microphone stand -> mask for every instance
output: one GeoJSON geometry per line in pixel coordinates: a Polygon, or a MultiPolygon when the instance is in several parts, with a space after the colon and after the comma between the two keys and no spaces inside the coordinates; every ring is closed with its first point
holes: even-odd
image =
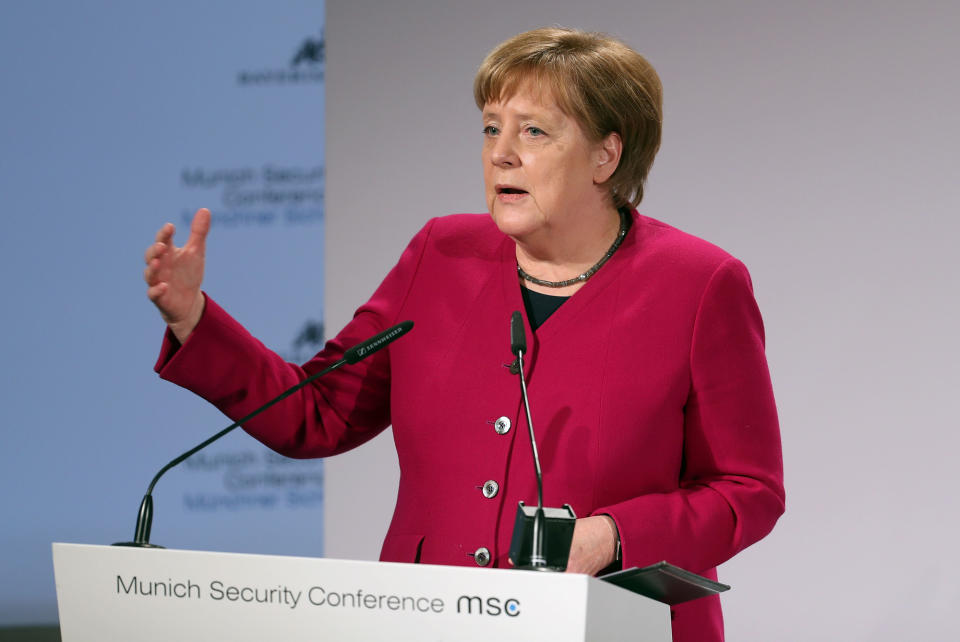
{"type": "Polygon", "coordinates": [[[527,401],[527,392],[524,372],[523,349],[518,349],[516,353],[518,361],[522,395],[523,399],[536,475],[538,503],[533,522],[532,539],[532,549],[530,557],[530,567],[535,570],[549,570],[546,563],[546,559],[543,552],[544,547],[543,534],[545,517],[543,507],[543,489],[541,469],[529,405],[527,401]]]}
{"type": "Polygon", "coordinates": [[[562,571],[566,569],[576,518],[571,506],[566,505],[561,509],[544,509],[542,473],[529,404],[524,371],[524,355],[527,351],[523,320],[520,312],[513,312],[511,319],[511,349],[517,358],[521,387],[521,394],[526,416],[537,483],[537,506],[531,518],[528,508],[519,502],[511,543],[510,558],[518,569],[545,571],[562,571]],[[527,541],[531,543],[529,556],[525,555],[527,541]],[[527,524],[531,525],[529,539],[527,535],[527,524]],[[550,522],[546,517],[550,511],[550,522]]]}
{"type": "Polygon", "coordinates": [[[315,380],[344,365],[357,363],[405,334],[413,327],[413,321],[405,321],[345,351],[343,357],[333,364],[305,379],[201,443],[172,460],[160,469],[150,483],[141,503],[136,522],[134,540],[126,542],[116,542],[114,546],[150,548],[164,548],[150,543],[153,510],[152,492],[157,482],[163,474],[197,452],[211,444],[269,408],[292,395],[315,380]]]}

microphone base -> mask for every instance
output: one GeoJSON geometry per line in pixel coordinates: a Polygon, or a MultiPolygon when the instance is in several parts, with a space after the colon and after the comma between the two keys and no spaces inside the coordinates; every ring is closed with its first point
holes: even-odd
{"type": "Polygon", "coordinates": [[[165,549],[165,547],[158,545],[149,543],[135,542],[119,542],[111,544],[112,546],[131,547],[145,548],[158,549],[165,549]]]}
{"type": "Polygon", "coordinates": [[[534,520],[537,510],[536,506],[528,507],[519,501],[509,556],[515,569],[557,572],[565,571],[569,557],[576,517],[571,507],[566,504],[561,508],[543,508],[544,515],[543,524],[543,548],[544,564],[532,564],[534,520]]]}

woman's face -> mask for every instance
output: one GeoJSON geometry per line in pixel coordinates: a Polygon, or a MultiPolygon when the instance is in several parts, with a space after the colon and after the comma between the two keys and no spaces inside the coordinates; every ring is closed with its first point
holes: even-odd
{"type": "Polygon", "coordinates": [[[512,96],[501,101],[486,103],[482,113],[484,142],[482,152],[486,198],[491,216],[501,231],[518,240],[542,232],[551,233],[577,229],[577,218],[582,221],[586,212],[607,207],[607,193],[601,184],[613,173],[609,166],[609,155],[603,144],[590,141],[575,120],[561,111],[550,94],[537,94],[535,85],[527,81],[512,96]]]}

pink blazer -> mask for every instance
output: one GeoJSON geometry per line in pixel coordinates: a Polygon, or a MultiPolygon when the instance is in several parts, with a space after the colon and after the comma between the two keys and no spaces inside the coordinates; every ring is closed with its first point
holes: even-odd
{"type": "MultiPolygon", "coordinates": [[[[768,533],[784,509],[779,426],[765,358],[763,328],[747,271],[739,261],[712,245],[633,211],[633,225],[618,253],[533,334],[527,325],[529,394],[544,474],[545,503],[550,506],[571,505],[578,516],[610,514],[620,530],[624,568],[664,561],[716,578],[715,567],[768,533]]],[[[358,446],[393,425],[401,476],[395,511],[380,557],[388,561],[475,565],[478,548],[490,550],[490,567],[505,567],[517,502],[536,503],[536,488],[517,376],[510,374],[509,319],[512,310],[524,311],[516,270],[514,241],[500,233],[487,215],[455,215],[431,220],[413,239],[392,271],[344,329],[303,367],[287,363],[260,343],[210,299],[199,325],[183,347],[168,333],[156,368],[160,375],[205,397],[233,419],[244,415],[279,392],[337,359],[344,349],[406,318],[416,322],[410,334],[363,362],[343,368],[246,425],[249,433],[276,451],[294,457],[327,457],[358,446]],[[487,481],[496,481],[496,494],[482,492],[487,481]],[[501,416],[510,422],[506,432],[495,426],[501,416]]],[[[674,607],[674,640],[722,640],[719,599],[709,598],[674,607]]]]}

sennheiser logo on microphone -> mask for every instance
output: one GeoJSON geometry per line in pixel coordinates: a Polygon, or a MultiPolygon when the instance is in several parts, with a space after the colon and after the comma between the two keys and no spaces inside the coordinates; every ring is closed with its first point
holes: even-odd
{"type": "Polygon", "coordinates": [[[405,331],[403,328],[398,328],[377,340],[367,345],[360,347],[357,352],[358,356],[363,356],[367,353],[375,350],[385,343],[391,341],[397,336],[405,331]]]}

